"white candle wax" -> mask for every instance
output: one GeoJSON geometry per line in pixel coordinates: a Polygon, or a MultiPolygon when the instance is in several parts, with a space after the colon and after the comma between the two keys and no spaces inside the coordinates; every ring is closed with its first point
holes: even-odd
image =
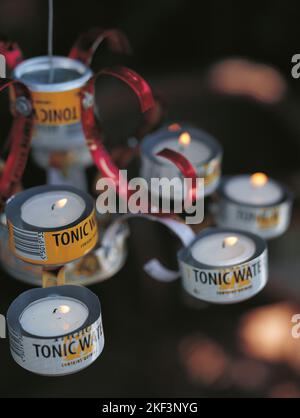
{"type": "Polygon", "coordinates": [[[277,202],[281,199],[283,193],[281,187],[274,181],[268,178],[261,173],[259,173],[252,175],[244,175],[236,176],[228,180],[225,186],[225,192],[228,197],[232,199],[241,203],[247,204],[260,205],[266,205],[273,204],[277,202]]]}
{"type": "MultiPolygon", "coordinates": [[[[208,159],[211,155],[211,151],[207,145],[196,139],[191,138],[189,144],[181,144],[180,141],[180,136],[178,137],[167,138],[161,141],[153,150],[154,156],[160,151],[166,148],[176,151],[182,154],[195,166],[199,165],[208,159]]],[[[162,157],[157,157],[160,162],[166,165],[170,165],[173,164],[162,157]]]]}
{"type": "Polygon", "coordinates": [[[240,234],[219,232],[217,233],[205,236],[197,241],[192,247],[191,252],[194,258],[201,263],[211,266],[232,266],[240,264],[252,257],[255,252],[255,244],[252,239],[240,234]]]}
{"type": "Polygon", "coordinates": [[[89,315],[89,311],[86,305],[79,301],[74,299],[63,297],[56,297],[54,296],[41,299],[31,304],[25,309],[20,317],[20,322],[23,329],[30,334],[41,337],[55,337],[73,332],[81,327],[85,322],[89,315]]]}
{"type": "Polygon", "coordinates": [[[24,222],[37,227],[52,228],[65,226],[77,220],[81,216],[85,209],[86,205],[82,198],[74,193],[67,191],[50,191],[38,194],[28,199],[21,207],[21,217],[24,222]]]}

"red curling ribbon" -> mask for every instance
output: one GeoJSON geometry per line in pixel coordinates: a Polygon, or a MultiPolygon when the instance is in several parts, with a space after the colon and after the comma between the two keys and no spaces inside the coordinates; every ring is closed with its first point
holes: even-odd
{"type": "Polygon", "coordinates": [[[119,194],[127,200],[131,192],[128,188],[127,182],[119,175],[119,169],[112,160],[110,155],[102,144],[102,133],[96,124],[93,102],[95,89],[95,82],[98,76],[110,76],[117,78],[125,83],[131,88],[138,98],[140,107],[142,112],[146,112],[152,108],[154,104],[154,100],[152,95],[151,88],[143,78],[131,69],[124,67],[114,67],[116,68],[104,69],[90,79],[81,91],[81,111],[83,128],[88,146],[95,164],[103,176],[110,178],[114,183],[119,194]]]}
{"type": "MultiPolygon", "coordinates": [[[[109,49],[117,53],[122,53],[129,54],[133,51],[125,34],[121,31],[117,29],[109,29],[93,28],[79,36],[72,48],[69,55],[70,58],[79,60],[89,67],[95,52],[100,45],[107,39],[109,49]]],[[[164,99],[159,95],[154,95],[155,105],[148,111],[144,113],[142,122],[138,130],[135,134],[135,138],[139,140],[161,123],[162,119],[164,118],[166,105],[164,99]]],[[[133,158],[140,153],[138,145],[134,147],[120,146],[113,150],[114,155],[114,159],[120,167],[126,167],[133,158]]]]}
{"type": "Polygon", "coordinates": [[[151,89],[148,83],[138,74],[132,70],[126,67],[115,67],[102,70],[99,74],[111,76],[120,80],[127,84],[134,92],[138,98],[142,113],[146,112],[154,107],[154,100],[151,89]]]}
{"type": "Polygon", "coordinates": [[[27,161],[30,149],[31,138],[33,126],[33,117],[31,96],[27,87],[21,82],[5,78],[0,78],[0,93],[7,88],[12,87],[16,105],[16,107],[13,112],[14,120],[10,132],[10,150],[1,175],[0,178],[0,211],[3,210],[6,201],[15,191],[22,177],[27,161]],[[19,104],[20,108],[18,110],[18,99],[23,101],[19,104]],[[21,104],[23,108],[24,113],[20,113],[21,104]]]}
{"type": "Polygon", "coordinates": [[[139,141],[146,135],[152,132],[160,126],[165,118],[166,114],[167,105],[164,96],[160,93],[155,92],[153,95],[154,99],[154,107],[153,107],[143,115],[143,120],[140,126],[134,136],[137,141],[136,145],[132,147],[125,145],[120,145],[113,149],[112,154],[113,159],[120,168],[124,168],[128,166],[132,159],[139,155],[140,151],[139,146],[139,141]]]}
{"type": "Polygon", "coordinates": [[[115,29],[109,29],[105,30],[100,28],[93,28],[80,35],[71,49],[69,54],[69,58],[75,59],[80,61],[89,67],[93,58],[94,54],[98,47],[98,46],[102,44],[104,40],[107,40],[109,48],[114,52],[119,53],[124,53],[128,54],[132,52],[130,44],[126,36],[122,31],[115,29]]]}
{"type": "MultiPolygon", "coordinates": [[[[126,83],[134,92],[138,96],[141,111],[145,112],[152,108],[154,101],[150,87],[144,79],[132,70],[125,67],[118,67],[118,68],[102,70],[88,81],[81,91],[81,106],[82,124],[88,147],[91,153],[94,163],[104,177],[110,178],[114,182],[117,192],[127,201],[133,192],[132,190],[128,189],[128,184],[122,177],[120,171],[105,148],[102,142],[102,132],[96,123],[93,102],[95,87],[95,81],[98,76],[109,75],[119,79],[126,83]]],[[[188,193],[193,199],[196,194],[196,171],[190,162],[182,155],[175,151],[166,149],[157,154],[176,164],[183,176],[192,178],[193,187],[188,193]]]]}
{"type": "Polygon", "coordinates": [[[14,42],[10,41],[9,41],[3,37],[1,38],[0,36],[0,54],[4,55],[6,62],[7,68],[11,71],[21,62],[23,61],[23,55],[21,50],[18,44],[14,42]]]}
{"type": "Polygon", "coordinates": [[[159,152],[155,155],[158,156],[163,157],[167,159],[177,166],[179,170],[184,178],[191,179],[191,184],[189,190],[188,188],[186,199],[188,199],[188,202],[194,202],[197,198],[197,175],[196,171],[194,167],[188,159],[180,153],[176,151],[166,148],[164,148],[159,152]]]}

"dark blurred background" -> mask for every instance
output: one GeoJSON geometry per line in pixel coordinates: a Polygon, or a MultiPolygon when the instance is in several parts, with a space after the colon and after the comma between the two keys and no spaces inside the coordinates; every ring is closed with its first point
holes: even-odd
{"type": "MultiPolygon", "coordinates": [[[[300,176],[300,81],[291,77],[291,57],[300,51],[300,2],[267,1],[253,2],[164,0],[158,1],[106,1],[87,0],[83,2],[55,0],[54,53],[60,55],[66,55],[77,36],[90,27],[118,27],[127,34],[135,53],[131,56],[113,56],[104,49],[98,50],[92,67],[96,70],[112,63],[125,64],[140,72],[165,99],[168,111],[168,120],[187,120],[215,135],[224,146],[224,174],[263,171],[287,183],[295,194],[295,208],[291,227],[286,235],[270,242],[270,282],[262,294],[245,303],[223,307],[203,304],[186,297],[178,283],[164,284],[153,281],[142,270],[143,263],[154,256],[168,261],[170,268],[176,266],[175,252],[179,245],[162,226],[149,224],[143,220],[132,221],[128,263],[117,276],[92,288],[101,298],[106,336],[106,346],[103,355],[92,367],[78,375],[54,380],[31,375],[15,365],[10,357],[7,341],[0,341],[1,374],[0,396],[223,396],[300,397],[300,343],[291,337],[291,316],[300,312],[300,214],[299,210],[300,176]]],[[[47,0],[0,0],[0,32],[19,43],[26,57],[47,54],[47,0]]],[[[4,312],[15,297],[28,287],[15,281],[2,273],[0,296],[0,312],[4,312]]],[[[128,138],[131,130],[113,114],[109,119],[117,119],[122,132],[115,132],[113,123],[106,124],[113,143],[128,138]]],[[[31,160],[25,175],[25,186],[43,182],[43,175],[37,175],[31,160]]],[[[7,110],[1,108],[1,126],[0,139],[4,142],[9,120],[7,110]]],[[[106,100],[98,98],[103,109],[106,100]]],[[[122,118],[128,120],[125,107],[122,118]]]]}
{"type": "MultiPolygon", "coordinates": [[[[76,36],[84,30],[92,26],[109,27],[117,27],[125,31],[133,45],[135,53],[132,62],[139,70],[152,71],[160,75],[186,70],[199,70],[210,64],[215,60],[234,55],[244,56],[278,66],[289,77],[291,55],[298,52],[299,22],[299,5],[297,1],[290,0],[288,8],[283,1],[260,1],[259,6],[254,3],[244,4],[237,1],[203,1],[163,0],[159,2],[130,0],[109,2],[94,0],[90,0],[76,4],[70,0],[56,1],[55,0],[54,46],[57,54],[66,54],[76,36]]],[[[1,31],[21,44],[26,56],[45,54],[47,42],[47,0],[0,0],[1,13],[0,17],[1,31]]]]}

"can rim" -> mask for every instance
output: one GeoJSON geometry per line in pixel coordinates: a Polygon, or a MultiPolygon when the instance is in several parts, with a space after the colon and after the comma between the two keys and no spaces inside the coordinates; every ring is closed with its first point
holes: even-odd
{"type": "MultiPolygon", "coordinates": [[[[217,192],[222,201],[228,202],[236,206],[245,208],[246,209],[268,209],[275,208],[283,204],[290,203],[290,205],[293,201],[293,194],[287,186],[281,182],[277,180],[272,179],[274,183],[275,183],[281,188],[282,192],[282,196],[277,200],[268,204],[256,204],[252,203],[240,202],[236,199],[230,196],[226,192],[226,185],[231,179],[236,176],[224,176],[220,182],[217,192]]],[[[240,174],[239,177],[247,177],[249,174],[240,174]]]]}
{"type": "Polygon", "coordinates": [[[22,79],[22,75],[35,71],[49,69],[49,56],[41,56],[28,59],[20,63],[13,71],[13,78],[22,81],[31,91],[42,92],[57,92],[71,90],[83,86],[93,74],[90,68],[81,62],[64,56],[52,56],[54,68],[71,69],[78,71],[79,77],[73,80],[60,83],[53,83],[49,84],[43,83],[36,83],[32,81],[29,82],[22,79]]]}
{"type": "Polygon", "coordinates": [[[216,266],[210,265],[200,262],[193,257],[191,250],[195,243],[200,239],[206,236],[220,232],[229,233],[234,233],[246,236],[254,241],[255,245],[255,251],[253,255],[239,264],[239,266],[246,265],[250,262],[260,257],[263,253],[267,252],[267,245],[265,240],[261,237],[248,231],[244,231],[239,229],[233,228],[211,227],[205,229],[195,236],[195,237],[187,247],[185,247],[178,252],[178,259],[179,263],[183,262],[195,268],[202,270],[222,270],[231,269],[235,267],[235,265],[224,265],[216,266]]]}
{"type": "Polygon", "coordinates": [[[183,124],[176,132],[170,131],[165,126],[159,130],[149,134],[145,137],[141,143],[141,148],[142,154],[158,165],[163,166],[167,165],[167,163],[158,159],[152,152],[154,147],[161,142],[162,139],[168,139],[187,131],[195,140],[201,142],[208,147],[211,153],[208,158],[207,158],[197,165],[197,168],[202,167],[216,160],[221,160],[223,155],[223,151],[221,145],[216,138],[207,132],[203,130],[187,124],[183,124]]]}
{"type": "Polygon", "coordinates": [[[5,212],[7,220],[17,227],[24,230],[40,232],[46,232],[61,231],[72,228],[86,219],[95,211],[95,207],[94,202],[91,196],[85,192],[72,186],[48,185],[46,186],[38,186],[27,189],[13,196],[8,200],[5,208],[5,212]],[[22,220],[21,213],[22,205],[30,198],[37,194],[41,194],[49,191],[63,191],[70,192],[79,196],[84,200],[86,206],[85,206],[84,210],[78,219],[66,225],[58,227],[41,227],[29,224],[22,220]]]}
{"type": "Polygon", "coordinates": [[[92,291],[87,288],[81,286],[67,285],[48,288],[31,289],[20,294],[11,304],[7,312],[7,319],[8,327],[19,335],[40,340],[51,340],[63,338],[80,332],[81,331],[86,329],[95,323],[101,316],[101,307],[99,299],[92,291]],[[20,318],[25,309],[31,304],[41,299],[47,298],[48,297],[65,297],[75,299],[86,305],[89,309],[89,313],[87,318],[83,324],[71,333],[63,333],[54,337],[40,336],[29,333],[24,330],[20,322],[20,318]]]}

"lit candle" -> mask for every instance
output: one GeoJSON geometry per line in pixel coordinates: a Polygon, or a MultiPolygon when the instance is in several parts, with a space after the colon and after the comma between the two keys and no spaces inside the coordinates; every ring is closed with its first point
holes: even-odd
{"type": "Polygon", "coordinates": [[[290,193],[284,186],[276,181],[271,179],[265,173],[255,173],[251,175],[239,175],[223,179],[218,191],[219,197],[218,208],[216,212],[216,221],[218,226],[238,228],[244,230],[251,231],[265,238],[273,238],[285,232],[289,225],[291,213],[292,201],[290,193]]]}
{"type": "Polygon", "coordinates": [[[85,368],[94,362],[102,352],[104,345],[104,337],[102,323],[100,302],[97,296],[87,288],[69,285],[52,288],[32,289],[23,293],[16,298],[9,308],[7,316],[11,353],[16,363],[27,370],[38,374],[55,376],[72,374],[85,368]]]}
{"type": "MultiPolygon", "coordinates": [[[[204,143],[200,141],[193,139],[188,131],[184,131],[176,136],[160,141],[153,149],[154,156],[162,150],[166,148],[182,153],[192,164],[196,166],[203,163],[208,160],[211,156],[212,152],[210,148],[204,143]]],[[[164,165],[174,168],[174,177],[178,172],[173,164],[164,158],[158,156],[157,158],[162,165],[164,165]]]]}
{"type": "Polygon", "coordinates": [[[204,190],[205,196],[214,192],[219,182],[221,169],[222,151],[221,147],[215,139],[204,131],[185,125],[172,124],[157,131],[145,137],[142,142],[141,147],[142,163],[141,172],[141,176],[150,182],[152,178],[158,178],[165,177],[170,179],[176,177],[180,177],[178,169],[172,163],[165,159],[156,155],[160,150],[167,148],[179,152],[189,160],[195,168],[199,178],[204,178],[205,189],[204,190]]]}
{"type": "Polygon", "coordinates": [[[188,293],[197,298],[207,302],[218,303],[234,303],[242,301],[251,297],[258,293],[265,286],[268,277],[267,256],[267,250],[265,242],[263,239],[251,233],[238,230],[215,228],[208,228],[197,235],[190,245],[179,251],[178,256],[181,271],[183,287],[188,293]]]}
{"type": "Polygon", "coordinates": [[[61,298],[53,296],[35,301],[35,302],[27,307],[21,315],[20,322],[23,329],[30,334],[41,337],[56,337],[67,333],[71,333],[82,327],[88,317],[89,312],[87,306],[80,302],[73,299],[65,298],[61,298]]]}
{"type": "Polygon", "coordinates": [[[225,184],[225,192],[230,198],[238,201],[241,203],[257,205],[269,205],[278,202],[282,198],[283,194],[281,186],[273,180],[268,178],[264,173],[256,173],[252,175],[242,175],[233,177],[225,184]]]}
{"type": "Polygon", "coordinates": [[[255,245],[252,239],[243,235],[239,234],[230,235],[229,233],[220,232],[215,234],[206,236],[202,239],[197,241],[191,249],[193,257],[200,262],[212,266],[229,266],[241,264],[253,256],[255,249],[255,245]]]}
{"type": "Polygon", "coordinates": [[[86,206],[82,197],[72,192],[63,190],[64,191],[47,191],[33,196],[24,202],[21,208],[21,216],[23,221],[33,226],[40,227],[46,227],[53,228],[68,225],[80,218],[84,211],[86,206]]]}
{"type": "Polygon", "coordinates": [[[35,264],[51,266],[59,266],[82,257],[91,251],[98,242],[98,231],[94,201],[89,195],[82,191],[69,186],[38,186],[21,192],[14,196],[7,202],[5,210],[10,240],[10,248],[16,256],[24,261],[35,264]]]}

